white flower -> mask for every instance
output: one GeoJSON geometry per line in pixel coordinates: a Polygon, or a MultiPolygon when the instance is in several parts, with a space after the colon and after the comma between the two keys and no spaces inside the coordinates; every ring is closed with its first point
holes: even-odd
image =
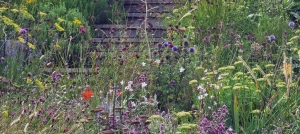
{"type": "Polygon", "coordinates": [[[148,84],[144,82],[142,83],[141,84],[142,88],[145,88],[147,85],[148,84]]]}
{"type": "Polygon", "coordinates": [[[210,96],[211,99],[215,98],[214,97],[214,95],[210,96]]]}
{"type": "Polygon", "coordinates": [[[155,63],[160,64],[160,60],[158,59],[154,61],[155,63]]]}
{"type": "Polygon", "coordinates": [[[146,63],[144,62],[142,62],[142,66],[146,66],[146,63]]]}
{"type": "Polygon", "coordinates": [[[119,83],[122,85],[124,85],[124,81],[123,80],[119,83]]]}
{"type": "Polygon", "coordinates": [[[128,85],[132,85],[133,83],[133,81],[129,81],[128,84],[128,85]]]}
{"type": "Polygon", "coordinates": [[[184,72],[185,70],[182,66],[180,69],[180,72],[184,72]]]}
{"type": "Polygon", "coordinates": [[[209,95],[207,94],[206,92],[204,95],[205,97],[209,95]]]}
{"type": "Polygon", "coordinates": [[[203,100],[204,99],[203,95],[199,95],[198,98],[199,100],[203,100]]]}
{"type": "Polygon", "coordinates": [[[218,105],[217,104],[214,100],[214,105],[218,105]]]}
{"type": "Polygon", "coordinates": [[[210,105],[209,107],[208,105],[208,109],[211,109],[210,105]]]}
{"type": "Polygon", "coordinates": [[[204,72],[205,73],[209,70],[205,69],[204,72]]]}
{"type": "Polygon", "coordinates": [[[125,90],[127,90],[131,92],[134,90],[132,89],[131,85],[129,85],[125,87],[125,90]]]}
{"type": "Polygon", "coordinates": [[[220,74],[218,77],[218,80],[221,80],[222,78],[222,76],[220,74]]]}

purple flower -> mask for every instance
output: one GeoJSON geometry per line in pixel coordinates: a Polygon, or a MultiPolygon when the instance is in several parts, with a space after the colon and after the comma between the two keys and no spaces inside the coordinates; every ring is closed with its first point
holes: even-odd
{"type": "Polygon", "coordinates": [[[53,110],[49,110],[49,115],[52,115],[53,114],[53,110]]]}
{"type": "Polygon", "coordinates": [[[42,97],[40,97],[39,100],[40,102],[44,102],[46,100],[42,97]]]}
{"type": "Polygon", "coordinates": [[[169,43],[168,42],[164,42],[163,44],[166,48],[167,47],[169,43]]]}
{"type": "Polygon", "coordinates": [[[276,39],[274,35],[270,35],[268,38],[269,41],[274,41],[276,39]]]}
{"type": "Polygon", "coordinates": [[[172,51],[177,51],[178,50],[178,46],[174,46],[173,48],[172,46],[172,51]]]}
{"type": "Polygon", "coordinates": [[[171,42],[168,42],[168,46],[171,48],[174,46],[171,42]]]}
{"type": "Polygon", "coordinates": [[[295,23],[291,21],[291,22],[288,23],[288,26],[292,28],[295,26],[295,23]]]}
{"type": "Polygon", "coordinates": [[[18,32],[21,34],[23,34],[27,33],[27,30],[26,29],[22,29],[18,32]]]}
{"type": "Polygon", "coordinates": [[[48,121],[45,119],[43,119],[42,122],[45,123],[48,121]]]}
{"type": "Polygon", "coordinates": [[[189,52],[193,53],[194,51],[195,53],[195,49],[192,47],[190,47],[189,50],[189,52]]]}

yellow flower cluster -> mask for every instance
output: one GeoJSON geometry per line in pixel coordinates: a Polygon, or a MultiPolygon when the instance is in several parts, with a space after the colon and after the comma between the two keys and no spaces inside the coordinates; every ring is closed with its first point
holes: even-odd
{"type": "Polygon", "coordinates": [[[33,16],[25,10],[23,9],[21,9],[20,12],[23,16],[24,17],[31,20],[35,20],[33,16]]]}
{"type": "Polygon", "coordinates": [[[58,23],[55,23],[55,26],[58,31],[64,31],[64,27],[63,29],[58,23]]]}
{"type": "Polygon", "coordinates": [[[35,49],[35,47],[32,43],[28,42],[28,44],[27,44],[29,48],[34,49],[35,49]]]}
{"type": "Polygon", "coordinates": [[[37,13],[41,16],[46,16],[47,14],[43,12],[42,13],[41,11],[37,13]]]}
{"type": "Polygon", "coordinates": [[[282,67],[284,75],[287,76],[291,76],[292,72],[292,68],[291,64],[285,63],[283,65],[283,69],[282,67]]]}
{"type": "Polygon", "coordinates": [[[20,35],[18,38],[18,41],[22,42],[20,43],[25,43],[25,41],[20,35]]]}
{"type": "Polygon", "coordinates": [[[40,80],[36,79],[35,81],[39,88],[43,90],[45,90],[45,86],[43,84],[40,80]]]}
{"type": "Polygon", "coordinates": [[[75,16],[73,23],[76,25],[82,25],[82,22],[76,17],[75,16]]]}
{"type": "Polygon", "coordinates": [[[34,0],[26,0],[26,2],[25,0],[26,4],[30,4],[36,1],[34,0]]]}
{"type": "Polygon", "coordinates": [[[60,22],[66,21],[63,19],[58,17],[57,20],[60,22]]]}
{"type": "Polygon", "coordinates": [[[18,13],[20,11],[16,9],[12,9],[10,10],[14,13],[18,13]]]}
{"type": "Polygon", "coordinates": [[[7,10],[9,8],[1,7],[0,9],[0,13],[7,10]]]}

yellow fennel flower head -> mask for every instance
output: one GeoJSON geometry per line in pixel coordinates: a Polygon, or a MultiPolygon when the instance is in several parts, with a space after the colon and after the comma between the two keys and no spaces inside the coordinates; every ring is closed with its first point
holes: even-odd
{"type": "Polygon", "coordinates": [[[180,118],[185,117],[191,117],[191,114],[188,112],[183,111],[181,112],[176,113],[176,116],[180,118]]]}
{"type": "Polygon", "coordinates": [[[287,42],[286,45],[293,45],[293,44],[292,40],[291,42],[287,42]]]}
{"type": "Polygon", "coordinates": [[[23,16],[24,18],[32,20],[35,20],[33,16],[29,13],[28,14],[27,10],[21,9],[20,12],[23,16]]]}
{"type": "Polygon", "coordinates": [[[60,22],[66,21],[65,20],[59,17],[56,19],[60,22]]]}
{"type": "Polygon", "coordinates": [[[151,118],[149,119],[164,119],[159,115],[153,115],[149,117],[151,118]]]}
{"type": "Polygon", "coordinates": [[[46,16],[47,14],[43,12],[42,13],[41,11],[37,13],[41,16],[46,16]]]}
{"type": "Polygon", "coordinates": [[[82,25],[82,22],[76,17],[75,16],[73,23],[76,25],[82,25]]]}
{"type": "Polygon", "coordinates": [[[300,61],[300,50],[298,50],[298,55],[300,61]]]}
{"type": "Polygon", "coordinates": [[[242,63],[242,61],[238,61],[234,62],[234,65],[241,65],[242,63]]]}
{"type": "Polygon", "coordinates": [[[226,70],[234,70],[236,68],[233,66],[228,66],[227,65],[226,70]]]}
{"type": "Polygon", "coordinates": [[[205,69],[202,67],[197,67],[196,66],[195,71],[203,71],[205,69]]]}
{"type": "Polygon", "coordinates": [[[10,10],[14,13],[18,13],[20,11],[16,9],[12,9],[10,10]]]}
{"type": "Polygon", "coordinates": [[[1,17],[4,23],[4,24],[9,25],[13,25],[14,23],[14,21],[9,18],[5,16],[3,16],[1,17]]]}
{"type": "Polygon", "coordinates": [[[275,67],[275,65],[273,64],[269,64],[265,65],[265,69],[266,67],[267,69],[275,67]]]}
{"type": "Polygon", "coordinates": [[[283,74],[286,76],[291,76],[292,72],[292,65],[287,63],[284,63],[283,66],[282,71],[283,69],[283,74]]]}
{"type": "Polygon", "coordinates": [[[292,36],[294,37],[290,38],[290,41],[298,40],[299,38],[299,36],[292,36]]]}
{"type": "Polygon", "coordinates": [[[55,44],[53,47],[54,50],[61,50],[61,48],[59,44],[55,44]]]}
{"type": "Polygon", "coordinates": [[[33,43],[28,42],[28,44],[27,44],[29,48],[34,49],[35,49],[35,45],[31,44],[33,43]]]}
{"type": "Polygon", "coordinates": [[[43,84],[40,80],[36,79],[35,81],[39,88],[43,90],[45,90],[45,86],[43,84]]]}
{"type": "Polygon", "coordinates": [[[58,23],[55,23],[55,26],[58,31],[64,31],[64,27],[63,29],[58,23]]]}
{"type": "Polygon", "coordinates": [[[18,38],[18,41],[22,42],[20,43],[25,43],[25,41],[20,35],[18,38]]]}
{"type": "Polygon", "coordinates": [[[26,2],[25,0],[26,4],[30,4],[36,1],[34,0],[26,0],[26,2]]]}
{"type": "Polygon", "coordinates": [[[299,34],[300,32],[300,30],[299,29],[294,33],[299,34]]]}
{"type": "Polygon", "coordinates": [[[33,84],[33,82],[28,76],[26,79],[26,83],[29,84],[33,84]]]}
{"type": "Polygon", "coordinates": [[[14,23],[13,25],[12,25],[17,32],[19,32],[21,29],[22,28],[18,25],[14,23]]]}
{"type": "Polygon", "coordinates": [[[4,111],[3,110],[2,116],[7,118],[8,116],[9,118],[9,114],[8,110],[4,111]]]}
{"type": "Polygon", "coordinates": [[[188,83],[191,85],[195,85],[198,84],[198,81],[196,80],[192,80],[188,83]]]}
{"type": "Polygon", "coordinates": [[[0,13],[7,10],[9,8],[1,7],[0,9],[0,13]]]}

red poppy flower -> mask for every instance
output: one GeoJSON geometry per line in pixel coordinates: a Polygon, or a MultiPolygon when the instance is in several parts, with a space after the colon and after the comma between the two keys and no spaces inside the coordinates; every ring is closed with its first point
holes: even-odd
{"type": "Polygon", "coordinates": [[[83,99],[86,100],[90,100],[90,99],[93,95],[93,93],[90,88],[87,88],[85,92],[82,93],[83,99]]]}

